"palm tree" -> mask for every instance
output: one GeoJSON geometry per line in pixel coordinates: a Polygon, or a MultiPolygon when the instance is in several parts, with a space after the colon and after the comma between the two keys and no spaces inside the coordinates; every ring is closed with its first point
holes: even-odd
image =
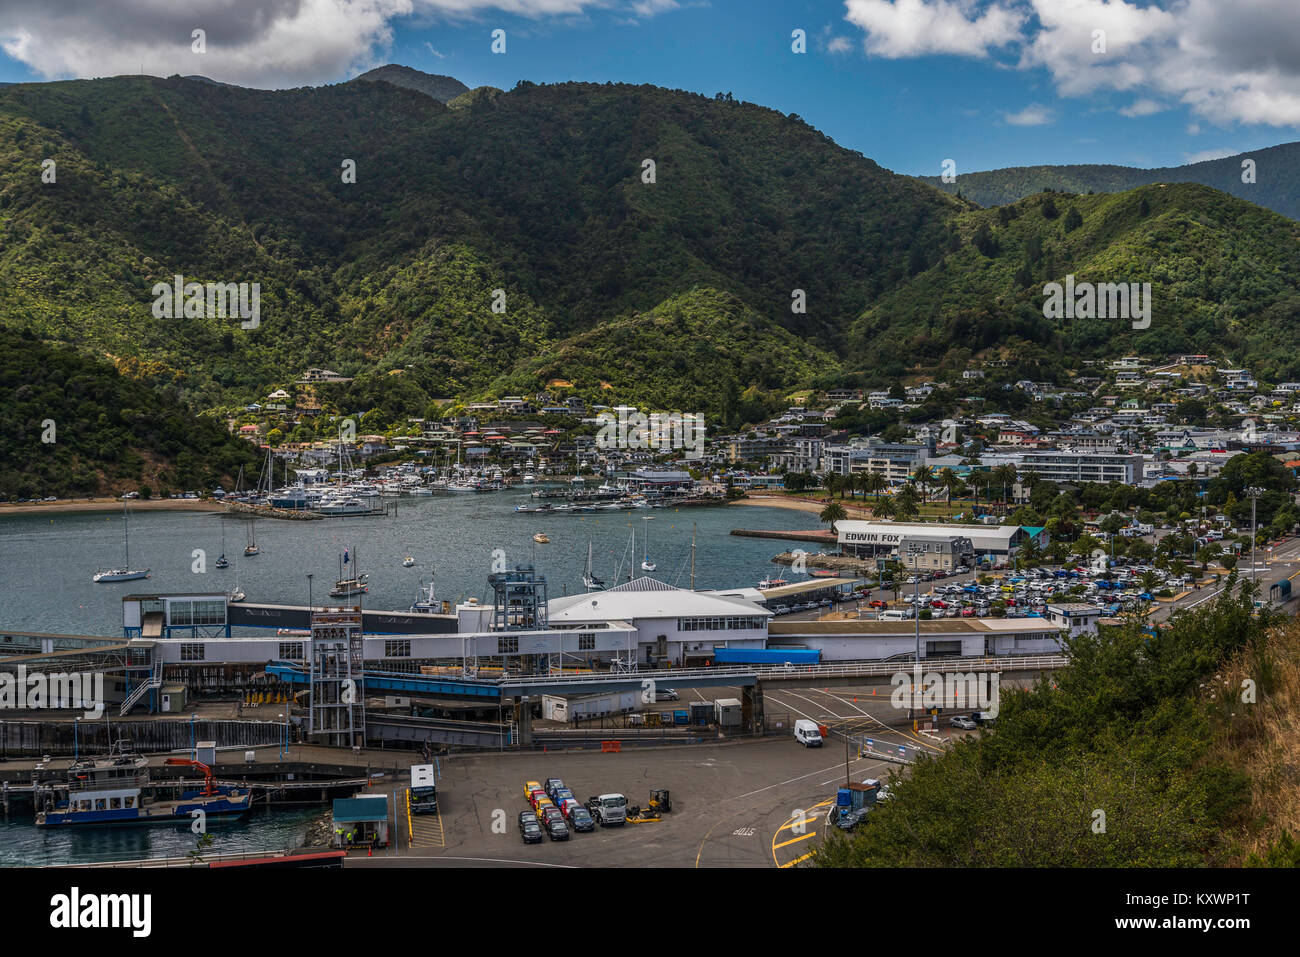
{"type": "Polygon", "coordinates": [[[1015,483],[1018,477],[1018,469],[1014,464],[1008,463],[995,469],[993,473],[996,481],[1000,482],[1002,489],[1002,500],[1004,511],[1007,510],[1007,491],[1008,485],[1015,483]]]}
{"type": "Polygon", "coordinates": [[[866,486],[865,490],[874,493],[876,502],[879,503],[881,498],[881,494],[887,486],[887,482],[883,475],[875,472],[870,472],[866,473],[866,486]]]}
{"type": "Polygon", "coordinates": [[[885,498],[881,499],[878,494],[876,502],[872,506],[872,515],[877,518],[888,519],[894,517],[897,511],[895,503],[892,498],[885,498]]]}
{"type": "Polygon", "coordinates": [[[856,487],[862,492],[864,499],[869,490],[871,474],[866,472],[858,472],[856,476],[856,487]]]}
{"type": "Polygon", "coordinates": [[[823,486],[826,490],[829,498],[833,499],[840,482],[840,476],[834,472],[828,472],[823,481],[823,486]]]}
{"type": "Polygon", "coordinates": [[[952,498],[953,491],[961,485],[961,480],[951,467],[945,467],[938,473],[938,484],[946,490],[946,505],[950,507],[952,498]]]}
{"type": "Polygon", "coordinates": [[[973,495],[972,518],[978,515],[978,502],[981,489],[988,488],[990,473],[983,471],[972,471],[967,479],[967,484],[971,487],[973,495]]]}
{"type": "Polygon", "coordinates": [[[834,535],[836,531],[835,523],[848,517],[847,512],[842,504],[832,501],[823,508],[819,515],[819,520],[823,522],[829,522],[831,527],[831,531],[834,535]]]}
{"type": "Polygon", "coordinates": [[[934,475],[930,466],[926,465],[921,465],[916,468],[912,475],[912,481],[920,488],[922,504],[926,501],[926,494],[928,487],[934,483],[934,475]]]}
{"type": "Polygon", "coordinates": [[[895,517],[905,520],[915,517],[920,513],[917,498],[916,487],[909,482],[894,496],[895,512],[895,517]]]}

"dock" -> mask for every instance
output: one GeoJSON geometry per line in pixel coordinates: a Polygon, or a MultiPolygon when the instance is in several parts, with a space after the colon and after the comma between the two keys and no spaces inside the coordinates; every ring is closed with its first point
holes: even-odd
{"type": "Polygon", "coordinates": [[[836,535],[828,530],[821,529],[786,531],[742,529],[734,529],[729,533],[734,536],[760,538],[766,538],[795,541],[805,541],[825,545],[837,546],[838,542],[836,535]]]}

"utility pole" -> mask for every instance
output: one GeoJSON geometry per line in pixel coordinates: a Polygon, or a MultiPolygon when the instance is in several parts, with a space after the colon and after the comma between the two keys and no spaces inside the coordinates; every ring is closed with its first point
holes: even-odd
{"type": "Polygon", "coordinates": [[[920,661],[919,598],[919,588],[920,578],[918,566],[918,556],[924,552],[925,546],[914,542],[908,544],[907,551],[912,568],[914,584],[914,597],[913,610],[915,626],[915,651],[912,695],[909,704],[909,720],[915,720],[917,699],[920,692],[922,681],[920,661]]]}
{"type": "Polygon", "coordinates": [[[1257,487],[1249,487],[1243,490],[1251,498],[1252,506],[1251,577],[1254,586],[1256,578],[1256,549],[1257,527],[1256,512],[1257,500],[1265,490],[1257,487]]]}

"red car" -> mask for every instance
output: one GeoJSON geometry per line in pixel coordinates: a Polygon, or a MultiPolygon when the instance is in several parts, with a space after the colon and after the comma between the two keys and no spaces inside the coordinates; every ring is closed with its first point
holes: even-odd
{"type": "Polygon", "coordinates": [[[884,609],[887,607],[887,603],[881,600],[873,600],[868,603],[868,607],[878,609],[884,609]]]}

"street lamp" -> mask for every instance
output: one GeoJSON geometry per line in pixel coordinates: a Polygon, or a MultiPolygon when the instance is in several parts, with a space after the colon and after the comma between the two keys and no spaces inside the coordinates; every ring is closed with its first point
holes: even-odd
{"type": "Polygon", "coordinates": [[[282,713],[277,716],[282,722],[281,729],[281,738],[280,759],[282,763],[285,759],[285,754],[287,734],[287,722],[283,722],[284,717],[286,716],[282,713]]]}

